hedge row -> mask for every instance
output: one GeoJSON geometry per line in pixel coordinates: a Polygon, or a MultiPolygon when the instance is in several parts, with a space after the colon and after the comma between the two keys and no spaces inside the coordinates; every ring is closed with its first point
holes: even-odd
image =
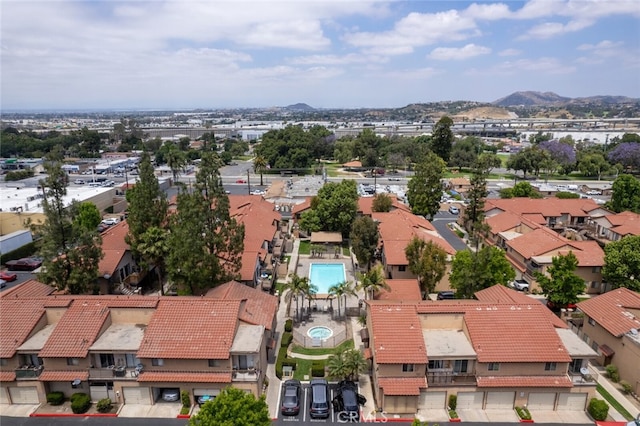
{"type": "Polygon", "coordinates": [[[281,343],[281,347],[287,348],[292,342],[293,341],[293,337],[292,333],[288,332],[284,332],[282,336],[281,343]]]}
{"type": "Polygon", "coordinates": [[[19,259],[31,256],[35,254],[37,250],[36,243],[32,242],[12,251],[6,253],[0,256],[0,264],[4,265],[7,261],[19,259]]]}

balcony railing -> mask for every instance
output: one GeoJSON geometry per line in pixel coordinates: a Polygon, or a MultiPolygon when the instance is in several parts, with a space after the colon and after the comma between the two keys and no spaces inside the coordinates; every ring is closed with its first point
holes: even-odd
{"type": "Polygon", "coordinates": [[[89,368],[89,379],[111,379],[115,378],[122,379],[128,379],[135,380],[138,376],[140,370],[135,367],[115,367],[111,368],[89,368]]]}
{"type": "Polygon", "coordinates": [[[45,368],[42,366],[23,366],[15,370],[16,379],[37,379],[45,368]]]}
{"type": "Polygon", "coordinates": [[[260,373],[260,371],[255,369],[247,369],[245,370],[233,370],[232,375],[232,381],[257,381],[260,373]]]}
{"type": "Polygon", "coordinates": [[[445,386],[453,384],[465,386],[467,385],[472,386],[476,386],[476,378],[474,372],[464,372],[466,373],[455,372],[451,369],[432,369],[427,371],[427,381],[429,386],[445,386]]]}

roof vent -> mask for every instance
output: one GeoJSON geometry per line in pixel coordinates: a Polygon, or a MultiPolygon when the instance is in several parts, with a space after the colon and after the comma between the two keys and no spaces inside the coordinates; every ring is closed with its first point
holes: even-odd
{"type": "Polygon", "coordinates": [[[631,334],[637,336],[639,333],[638,329],[633,329],[633,327],[630,331],[631,334]]]}

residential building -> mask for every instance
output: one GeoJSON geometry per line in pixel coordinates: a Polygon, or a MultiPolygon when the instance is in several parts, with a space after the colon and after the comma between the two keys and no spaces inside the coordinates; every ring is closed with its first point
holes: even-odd
{"type": "Polygon", "coordinates": [[[124,220],[109,227],[101,234],[103,257],[100,261],[98,269],[99,273],[98,283],[101,294],[110,294],[115,292],[125,294],[131,294],[139,291],[137,287],[147,272],[139,268],[132,255],[129,244],[126,243],[125,238],[129,231],[128,221],[124,220]]]}
{"type": "Polygon", "coordinates": [[[200,395],[214,396],[230,385],[260,396],[266,372],[268,335],[265,324],[272,326],[275,309],[272,303],[264,312],[256,312],[255,307],[262,303],[251,300],[251,293],[235,300],[228,292],[219,299],[211,297],[91,296],[51,295],[52,288],[36,281],[29,281],[0,295],[0,326],[2,330],[0,356],[0,403],[33,404],[45,402],[47,392],[62,391],[67,396],[75,392],[88,392],[94,402],[106,396],[119,403],[154,404],[164,389],[176,389],[188,392],[193,401],[200,395]]]}
{"type": "Polygon", "coordinates": [[[578,308],[584,315],[581,322],[576,323],[576,332],[592,349],[598,352],[598,356],[595,361],[603,367],[612,364],[618,367],[620,378],[630,384],[634,393],[640,394],[640,294],[625,288],[618,288],[577,304],[578,308]]]}
{"type": "Polygon", "coordinates": [[[373,366],[373,389],[379,406],[388,413],[401,414],[413,414],[420,410],[446,408],[449,395],[457,395],[457,409],[498,409],[511,410],[515,406],[526,406],[533,411],[537,409],[584,411],[588,400],[595,394],[595,382],[587,380],[580,370],[598,355],[574,334],[567,326],[540,303],[503,286],[495,286],[478,295],[480,300],[412,301],[375,300],[367,302],[369,347],[367,351],[373,366]]]}
{"type": "Polygon", "coordinates": [[[640,235],[640,214],[628,211],[597,217],[592,218],[590,222],[594,225],[594,229],[590,229],[589,236],[603,244],[618,241],[627,236],[636,236],[640,235]]]}

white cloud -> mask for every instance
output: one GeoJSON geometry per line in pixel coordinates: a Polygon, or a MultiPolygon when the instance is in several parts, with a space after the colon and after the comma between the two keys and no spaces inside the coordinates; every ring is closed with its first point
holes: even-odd
{"type": "Polygon", "coordinates": [[[324,65],[344,65],[357,64],[380,63],[387,63],[390,59],[385,56],[380,56],[360,54],[352,53],[353,54],[341,55],[312,55],[289,58],[287,61],[292,64],[299,65],[313,65],[317,64],[324,65]]]}
{"type": "Polygon", "coordinates": [[[497,55],[505,57],[508,56],[517,56],[523,53],[522,52],[522,51],[517,49],[511,48],[503,50],[497,53],[499,54],[497,55]]]}
{"type": "Polygon", "coordinates": [[[491,53],[491,49],[483,46],[478,46],[474,44],[468,44],[460,48],[436,48],[429,54],[429,58],[437,60],[462,60],[491,53]]]}
{"type": "Polygon", "coordinates": [[[505,3],[487,4],[482,4],[472,3],[467,9],[463,11],[463,15],[467,16],[473,19],[490,21],[510,18],[513,14],[505,3]]]}
{"type": "Polygon", "coordinates": [[[542,57],[534,59],[522,59],[514,61],[506,61],[487,68],[481,69],[474,68],[467,71],[467,75],[484,76],[509,75],[525,75],[532,72],[536,75],[554,75],[569,74],[576,71],[576,67],[561,63],[558,59],[549,57],[542,57]]]}
{"type": "Polygon", "coordinates": [[[573,32],[579,31],[592,25],[594,21],[579,20],[581,21],[571,21],[565,24],[554,22],[549,22],[538,25],[532,28],[518,39],[528,39],[532,38],[537,39],[545,39],[562,35],[573,32]]]}

